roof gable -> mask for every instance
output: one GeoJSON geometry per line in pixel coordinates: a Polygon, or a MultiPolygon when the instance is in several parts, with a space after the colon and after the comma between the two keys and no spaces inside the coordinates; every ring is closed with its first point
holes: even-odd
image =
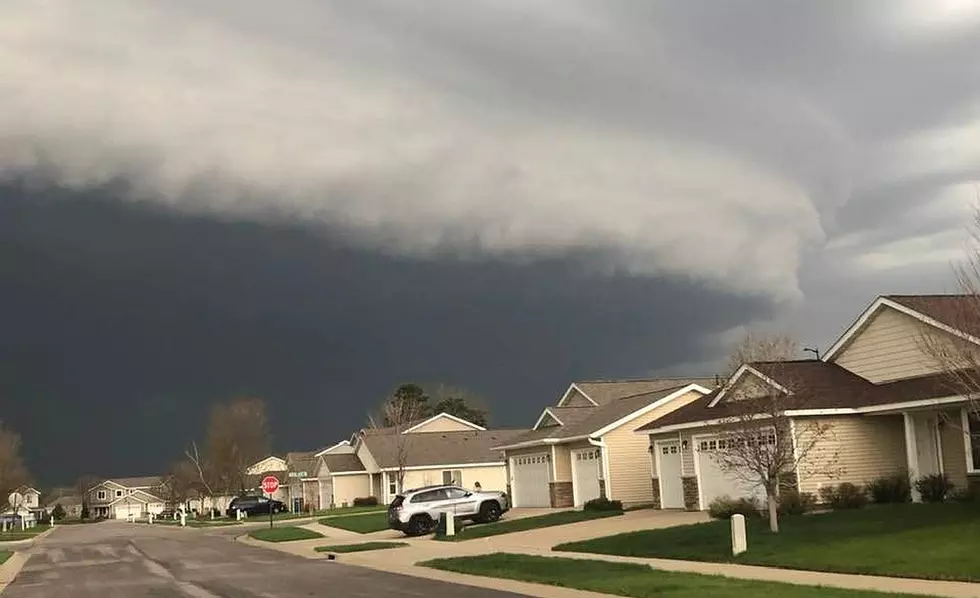
{"type": "Polygon", "coordinates": [[[877,297],[833,344],[823,357],[824,361],[834,361],[871,323],[875,315],[886,309],[892,309],[909,316],[929,326],[980,346],[980,320],[974,321],[969,315],[973,310],[973,305],[964,305],[978,300],[964,295],[890,295],[877,297]]]}
{"type": "Polygon", "coordinates": [[[539,417],[532,429],[533,430],[537,430],[540,428],[546,428],[564,425],[560,418],[553,412],[551,408],[545,408],[539,417]]]}
{"type": "Polygon", "coordinates": [[[478,430],[481,431],[487,429],[474,423],[445,412],[442,412],[429,418],[410,427],[403,432],[404,434],[415,433],[441,432],[456,431],[478,430]]]}
{"type": "Polygon", "coordinates": [[[576,385],[578,384],[572,383],[557,403],[557,407],[574,406],[598,406],[597,402],[591,398],[576,385]]]}
{"type": "Polygon", "coordinates": [[[248,475],[255,475],[267,472],[284,471],[288,469],[287,461],[277,456],[271,455],[248,467],[246,471],[248,475]]]}
{"type": "Polygon", "coordinates": [[[732,376],[727,383],[716,392],[708,407],[713,407],[728,397],[739,396],[739,393],[747,393],[742,395],[755,398],[766,395],[767,388],[784,393],[791,391],[768,375],[763,373],[754,364],[743,364],[732,376]]]}

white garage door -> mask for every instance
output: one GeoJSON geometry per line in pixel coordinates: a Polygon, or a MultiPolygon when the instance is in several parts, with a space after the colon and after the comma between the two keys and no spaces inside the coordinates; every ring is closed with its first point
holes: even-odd
{"type": "Polygon", "coordinates": [[[726,495],[733,498],[754,497],[761,501],[765,500],[765,492],[760,486],[751,484],[738,479],[731,474],[722,471],[713,455],[719,450],[719,444],[725,441],[717,437],[704,437],[696,439],[695,446],[699,471],[699,484],[702,500],[702,508],[707,509],[711,502],[715,499],[726,495]]]}
{"type": "Polygon", "coordinates": [[[573,493],[575,506],[580,506],[588,501],[600,497],[599,474],[599,467],[600,459],[599,448],[580,451],[571,451],[573,475],[573,493]]]}
{"type": "Polygon", "coordinates": [[[115,515],[116,519],[128,519],[130,514],[134,517],[139,517],[142,512],[142,503],[131,503],[129,504],[122,504],[114,506],[115,515]]]}
{"type": "Polygon", "coordinates": [[[657,461],[657,469],[660,486],[661,502],[661,507],[665,509],[680,509],[685,507],[681,471],[681,461],[682,457],[678,441],[671,442],[657,442],[655,446],[657,461]]]}
{"type": "Polygon", "coordinates": [[[550,507],[549,483],[551,466],[550,455],[545,453],[530,455],[525,455],[513,457],[513,478],[512,491],[514,495],[514,507],[550,507]]]}

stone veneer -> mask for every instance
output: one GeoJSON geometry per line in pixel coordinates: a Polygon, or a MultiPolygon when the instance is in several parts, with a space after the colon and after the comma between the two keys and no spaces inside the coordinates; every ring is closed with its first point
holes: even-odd
{"type": "Polygon", "coordinates": [[[653,508],[658,509],[662,508],[659,479],[660,478],[654,477],[652,479],[652,503],[653,508]]]}
{"type": "Polygon", "coordinates": [[[693,476],[686,476],[682,478],[685,509],[691,511],[696,511],[700,510],[699,499],[698,495],[699,491],[697,478],[693,476]]]}
{"type": "Polygon", "coordinates": [[[980,474],[968,474],[967,477],[968,489],[972,492],[976,493],[980,493],[980,474]]]}
{"type": "Polygon", "coordinates": [[[549,482],[550,503],[553,508],[565,508],[574,506],[573,491],[572,482],[549,482]]]}
{"type": "Polygon", "coordinates": [[[796,472],[791,472],[780,477],[780,491],[798,491],[798,478],[796,472]]]}
{"type": "Polygon", "coordinates": [[[601,498],[607,498],[606,494],[605,485],[605,480],[601,479],[598,481],[599,485],[599,494],[601,498]]]}

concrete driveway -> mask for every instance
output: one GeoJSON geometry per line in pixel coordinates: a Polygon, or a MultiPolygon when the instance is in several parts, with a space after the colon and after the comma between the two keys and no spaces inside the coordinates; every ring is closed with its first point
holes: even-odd
{"type": "Polygon", "coordinates": [[[350,566],[334,562],[305,559],[283,552],[261,549],[234,542],[231,530],[200,530],[110,522],[61,527],[27,551],[28,561],[3,593],[3,598],[252,598],[294,598],[327,595],[343,596],[347,598],[427,596],[451,596],[463,598],[505,598],[519,594],[459,585],[350,566]]]}

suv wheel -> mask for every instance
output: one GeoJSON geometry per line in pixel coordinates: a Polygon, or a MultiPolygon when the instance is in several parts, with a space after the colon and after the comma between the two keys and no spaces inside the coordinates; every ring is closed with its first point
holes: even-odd
{"type": "Polygon", "coordinates": [[[407,527],[406,534],[410,536],[420,536],[425,534],[432,529],[432,519],[426,515],[413,515],[410,520],[407,527]]]}
{"type": "Polygon", "coordinates": [[[494,522],[500,519],[502,513],[500,505],[495,501],[482,502],[479,513],[479,520],[484,523],[494,522]]]}

